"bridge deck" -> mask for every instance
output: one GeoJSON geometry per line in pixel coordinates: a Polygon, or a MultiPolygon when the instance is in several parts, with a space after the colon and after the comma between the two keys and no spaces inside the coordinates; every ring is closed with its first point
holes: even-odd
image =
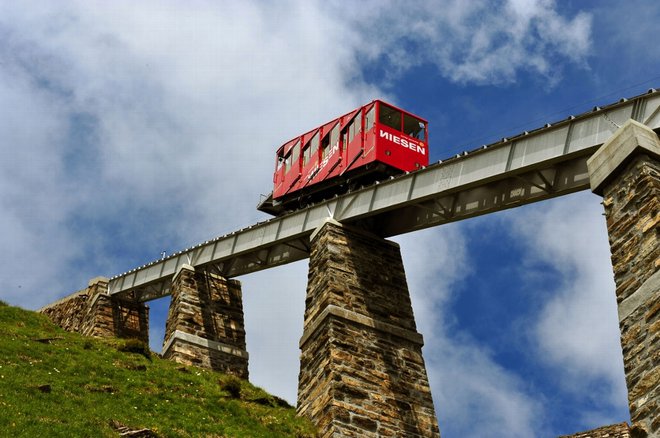
{"type": "Polygon", "coordinates": [[[309,254],[309,235],[327,218],[376,230],[384,237],[388,237],[571,193],[589,188],[586,161],[624,121],[632,118],[656,130],[660,129],[660,92],[652,90],[645,94],[600,108],[481,148],[432,165],[424,169],[369,186],[281,217],[271,219],[208,241],[111,278],[108,293],[119,294],[133,292],[136,299],[146,301],[168,295],[172,277],[183,264],[210,270],[226,277],[233,277],[306,258],[309,254]]]}

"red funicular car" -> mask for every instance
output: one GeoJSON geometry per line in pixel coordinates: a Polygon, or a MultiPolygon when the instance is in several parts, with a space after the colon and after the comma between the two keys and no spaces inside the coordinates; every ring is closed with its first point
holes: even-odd
{"type": "Polygon", "coordinates": [[[370,183],[382,177],[416,169],[429,164],[427,121],[381,100],[376,100],[290,140],[277,150],[274,178],[274,188],[272,194],[258,206],[259,210],[277,215],[346,191],[357,185],[370,183]]]}

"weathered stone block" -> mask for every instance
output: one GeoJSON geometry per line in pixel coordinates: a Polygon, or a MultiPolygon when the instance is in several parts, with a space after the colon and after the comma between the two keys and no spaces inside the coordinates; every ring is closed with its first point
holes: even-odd
{"type": "Polygon", "coordinates": [[[166,328],[163,357],[188,365],[198,366],[232,374],[244,379],[248,379],[248,355],[246,348],[241,288],[239,281],[226,279],[220,276],[204,271],[197,272],[190,266],[184,266],[177,274],[173,280],[170,306],[166,328]]]}
{"type": "Polygon", "coordinates": [[[660,239],[660,170],[659,153],[660,141],[655,133],[643,125],[631,122],[625,125],[590,159],[589,168],[593,190],[603,195],[615,280],[621,335],[621,340],[632,424],[631,436],[660,436],[660,410],[657,405],[660,394],[660,363],[658,359],[658,348],[657,325],[660,321],[660,239]]]}
{"type": "Polygon", "coordinates": [[[87,336],[106,337],[137,338],[148,344],[148,307],[142,303],[125,298],[113,297],[107,294],[108,280],[103,277],[98,277],[90,281],[87,288],[62,299],[41,309],[40,312],[45,314],[56,324],[68,331],[77,332],[87,336]]]}
{"type": "Polygon", "coordinates": [[[320,430],[322,437],[339,436],[374,437],[381,436],[440,437],[421,349],[423,341],[416,328],[399,248],[395,243],[332,223],[327,223],[313,234],[305,312],[305,330],[300,342],[301,352],[301,367],[299,379],[298,412],[312,420],[320,430]]]}
{"type": "Polygon", "coordinates": [[[620,170],[634,155],[645,154],[652,157],[656,160],[660,160],[660,141],[655,133],[643,124],[630,119],[619,129],[613,135],[587,162],[589,171],[592,191],[603,195],[603,188],[620,170]]]}
{"type": "Polygon", "coordinates": [[[573,435],[569,435],[558,437],[561,438],[635,438],[631,436],[630,429],[627,423],[614,424],[616,425],[607,426],[584,432],[578,433],[573,435]]]}

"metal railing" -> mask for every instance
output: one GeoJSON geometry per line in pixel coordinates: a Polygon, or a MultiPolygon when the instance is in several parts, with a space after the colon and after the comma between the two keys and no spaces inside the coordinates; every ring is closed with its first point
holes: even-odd
{"type": "Polygon", "coordinates": [[[330,216],[340,222],[364,227],[384,237],[388,237],[571,193],[589,188],[586,160],[630,117],[654,129],[660,129],[660,92],[650,89],[647,93],[578,115],[480,148],[431,165],[424,169],[380,182],[286,215],[268,220],[205,242],[111,278],[109,284],[109,294],[132,293],[134,299],[145,301],[169,294],[173,276],[183,264],[212,271],[226,277],[233,277],[307,258],[309,254],[309,235],[330,216]]]}

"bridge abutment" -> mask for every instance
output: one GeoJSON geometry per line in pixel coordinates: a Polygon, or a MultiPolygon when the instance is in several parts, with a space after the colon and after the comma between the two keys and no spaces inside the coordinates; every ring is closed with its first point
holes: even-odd
{"type": "Polygon", "coordinates": [[[632,426],[632,430],[640,436],[660,436],[660,326],[660,141],[655,133],[647,127],[630,120],[612,136],[594,155],[588,162],[592,190],[603,197],[615,280],[622,348],[632,426]]]}
{"type": "Polygon", "coordinates": [[[239,281],[227,279],[205,271],[196,271],[192,266],[184,265],[175,276],[172,282],[171,299],[165,334],[163,357],[183,364],[203,367],[235,375],[244,379],[248,379],[248,355],[246,348],[241,286],[239,281]]]}
{"type": "Polygon", "coordinates": [[[136,338],[148,344],[148,332],[149,308],[143,303],[125,298],[114,297],[108,294],[108,278],[98,277],[91,280],[87,288],[73,294],[43,308],[39,311],[49,317],[53,322],[66,330],[83,334],[87,336],[104,337],[136,338]]]}
{"type": "Polygon", "coordinates": [[[304,328],[304,333],[300,341],[301,355],[298,396],[298,413],[311,419],[318,427],[322,437],[341,436],[375,437],[379,436],[440,437],[422,352],[423,338],[417,331],[399,247],[396,243],[328,221],[312,235],[304,328]]]}

